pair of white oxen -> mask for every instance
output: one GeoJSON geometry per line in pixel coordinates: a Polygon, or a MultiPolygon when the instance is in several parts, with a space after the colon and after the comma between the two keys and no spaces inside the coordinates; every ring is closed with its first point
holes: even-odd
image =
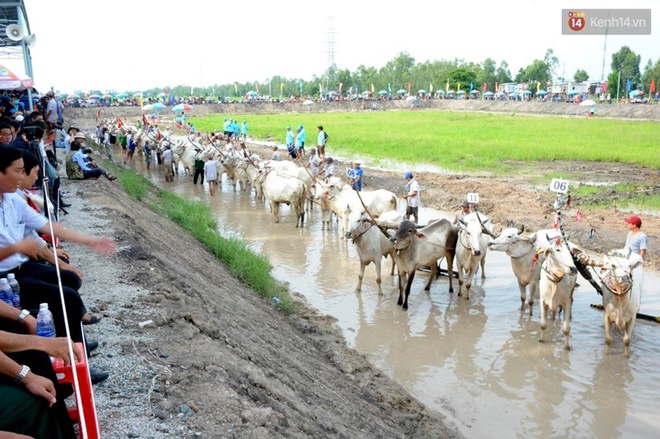
{"type": "Polygon", "coordinates": [[[417,267],[431,267],[431,274],[424,290],[429,290],[438,270],[437,263],[446,256],[450,283],[448,292],[452,292],[453,262],[452,257],[456,259],[459,282],[459,296],[465,282],[468,300],[472,279],[480,264],[485,278],[484,265],[487,249],[504,252],[510,257],[512,268],[519,285],[522,313],[527,300],[531,316],[535,297],[540,297],[540,341],[544,341],[548,311],[553,318],[560,307],[564,313],[562,328],[565,349],[570,349],[569,339],[571,327],[573,295],[577,280],[578,264],[583,272],[588,265],[601,268],[597,273],[600,280],[604,312],[605,340],[608,346],[612,343],[611,329],[612,323],[623,333],[624,355],[629,356],[629,346],[640,305],[644,278],[641,257],[635,254],[626,257],[619,251],[596,258],[589,257],[585,251],[572,243],[565,241],[557,229],[542,230],[523,236],[524,228],[507,227],[496,238],[492,234],[493,225],[486,216],[474,213],[466,216],[457,228],[445,219],[433,221],[421,229],[408,220],[397,225],[379,219],[375,221],[363,214],[351,227],[347,235],[356,244],[361,263],[357,292],[361,290],[364,267],[373,261],[376,267],[376,281],[381,295],[380,262],[381,256],[393,257],[392,275],[396,263],[399,275],[399,305],[406,309],[411,286],[417,267]],[[391,237],[386,230],[397,229],[391,237]]]}

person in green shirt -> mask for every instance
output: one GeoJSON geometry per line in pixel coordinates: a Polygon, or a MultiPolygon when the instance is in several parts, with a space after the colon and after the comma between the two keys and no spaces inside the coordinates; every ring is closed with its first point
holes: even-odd
{"type": "Polygon", "coordinates": [[[125,165],[127,162],[127,154],[128,150],[127,147],[128,145],[126,132],[123,128],[120,133],[119,140],[120,145],[121,149],[122,161],[125,165]]]}
{"type": "Polygon", "coordinates": [[[202,186],[204,183],[204,166],[205,162],[204,159],[204,155],[200,147],[196,146],[195,149],[196,153],[194,161],[194,167],[193,165],[194,171],[193,182],[196,186],[198,178],[199,177],[201,178],[200,183],[202,186]]]}

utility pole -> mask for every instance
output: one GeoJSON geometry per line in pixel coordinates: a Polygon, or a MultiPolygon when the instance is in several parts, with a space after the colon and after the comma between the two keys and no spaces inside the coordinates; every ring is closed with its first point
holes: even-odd
{"type": "Polygon", "coordinates": [[[621,76],[621,72],[620,69],[618,73],[617,88],[617,102],[619,102],[619,98],[620,84],[621,76]]]}
{"type": "Polygon", "coordinates": [[[328,68],[326,76],[326,92],[330,91],[330,84],[335,85],[336,81],[335,47],[334,34],[335,36],[334,25],[334,17],[328,17],[329,23],[327,47],[328,64],[328,68]]]}

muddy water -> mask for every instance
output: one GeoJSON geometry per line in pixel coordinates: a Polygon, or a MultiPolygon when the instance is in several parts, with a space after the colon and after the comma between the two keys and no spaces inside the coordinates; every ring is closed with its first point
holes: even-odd
{"type": "MultiPolygon", "coordinates": [[[[340,238],[336,228],[331,231],[321,231],[319,211],[307,216],[305,228],[297,229],[287,207],[283,207],[283,221],[275,225],[265,204],[256,202],[253,196],[235,190],[225,180],[216,196],[211,198],[206,187],[194,186],[181,176],[176,183],[163,184],[153,168],[148,174],[159,184],[189,198],[197,198],[210,203],[223,233],[242,235],[255,250],[267,254],[274,268],[275,277],[290,284],[292,290],[303,295],[311,305],[326,314],[336,317],[347,342],[429,407],[445,414],[467,437],[490,438],[513,438],[588,437],[607,438],[654,437],[660,429],[660,411],[657,406],[660,383],[660,348],[657,341],[660,325],[637,319],[630,359],[624,359],[621,336],[615,333],[613,346],[606,352],[601,312],[588,306],[599,302],[599,295],[581,278],[575,294],[571,339],[572,351],[563,351],[560,321],[550,322],[545,343],[538,343],[539,312],[536,304],[532,318],[521,313],[518,289],[506,254],[488,251],[485,278],[473,286],[470,301],[449,293],[447,278],[440,278],[433,284],[430,294],[423,291],[427,273],[418,272],[411,295],[408,312],[403,312],[396,304],[398,294],[395,277],[389,276],[390,260],[383,262],[383,297],[377,295],[373,265],[367,268],[362,294],[353,293],[357,282],[358,260],[354,245],[340,238]]],[[[646,271],[643,313],[660,315],[660,275],[646,271]]],[[[420,223],[445,215],[441,212],[422,210],[420,223]]]]}

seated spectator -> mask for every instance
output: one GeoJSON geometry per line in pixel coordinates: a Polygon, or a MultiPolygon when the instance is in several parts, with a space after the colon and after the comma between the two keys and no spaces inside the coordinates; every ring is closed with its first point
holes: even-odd
{"type": "MultiPolygon", "coordinates": [[[[84,308],[80,295],[75,287],[79,285],[79,280],[73,275],[68,281],[66,277],[59,277],[56,268],[31,260],[37,257],[43,246],[41,242],[25,236],[33,230],[42,233],[49,233],[51,228],[57,238],[86,245],[99,253],[109,255],[115,252],[116,247],[112,238],[87,236],[65,228],[55,222],[48,224],[47,218],[31,209],[24,199],[15,191],[24,177],[22,152],[14,148],[0,146],[0,190],[2,198],[4,221],[0,223],[0,278],[12,272],[21,286],[20,297],[22,306],[27,309],[36,311],[41,303],[47,303],[53,315],[56,333],[63,334],[67,333],[65,321],[67,322],[71,338],[76,342],[85,342],[81,323],[84,313],[84,308]],[[60,291],[67,310],[65,314],[60,295],[60,291]]],[[[108,377],[107,373],[90,370],[92,382],[99,382],[108,377]]]]}
{"type": "Polygon", "coordinates": [[[96,179],[103,175],[111,181],[116,179],[116,177],[96,165],[93,161],[89,162],[85,160],[85,155],[82,149],[81,141],[84,141],[82,132],[75,135],[76,139],[71,145],[71,151],[67,157],[66,166],[67,174],[70,179],[96,179]]]}
{"type": "MultiPolygon", "coordinates": [[[[31,190],[38,177],[39,171],[39,163],[37,157],[27,151],[23,151],[22,154],[24,165],[24,177],[19,184],[18,194],[25,200],[32,209],[43,215],[43,199],[34,194],[31,190]],[[37,200],[41,198],[41,203],[37,200]]],[[[82,272],[69,263],[70,259],[70,255],[59,247],[59,241],[55,237],[60,274],[63,284],[67,285],[76,290],[80,289],[82,284],[83,276],[82,272]]],[[[55,253],[49,246],[52,242],[52,238],[50,234],[40,234],[32,230],[24,236],[31,237],[40,242],[42,246],[35,260],[43,262],[55,267],[55,253]]],[[[93,324],[99,322],[101,317],[89,313],[83,303],[83,324],[93,324]]]]}
{"type": "MultiPolygon", "coordinates": [[[[5,307],[0,312],[0,326],[19,326],[18,332],[0,330],[0,402],[0,437],[47,439],[53,438],[62,439],[72,439],[77,438],[64,401],[71,393],[71,386],[62,386],[58,384],[49,356],[63,359],[66,365],[70,363],[67,338],[46,338],[26,334],[27,330],[21,330],[22,323],[28,320],[22,312],[16,316],[20,311],[2,303],[5,307]]],[[[77,361],[82,359],[82,354],[74,344],[72,348],[77,361]]],[[[31,325],[30,332],[36,331],[36,322],[33,317],[29,317],[31,325]]]]}

